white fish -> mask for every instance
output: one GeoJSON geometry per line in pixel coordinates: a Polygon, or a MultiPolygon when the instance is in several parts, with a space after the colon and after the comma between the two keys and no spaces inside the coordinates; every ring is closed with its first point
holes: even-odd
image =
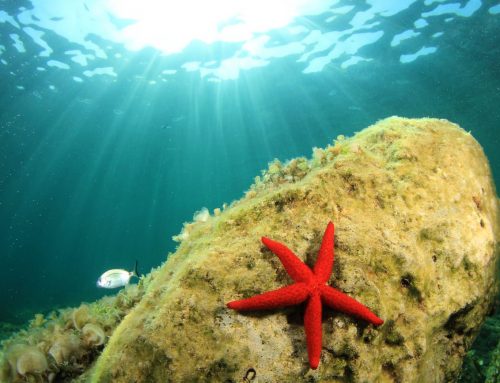
{"type": "Polygon", "coordinates": [[[112,269],[107,271],[101,275],[97,281],[97,285],[98,287],[111,289],[125,286],[129,284],[131,277],[140,277],[137,268],[137,260],[133,271],[129,271],[122,269],[112,269]]]}

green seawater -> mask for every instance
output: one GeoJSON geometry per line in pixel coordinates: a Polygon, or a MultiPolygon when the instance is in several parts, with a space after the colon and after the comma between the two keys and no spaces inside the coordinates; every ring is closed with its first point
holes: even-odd
{"type": "MultiPolygon", "coordinates": [[[[497,186],[500,182],[500,7],[496,1],[443,1],[421,0],[319,1],[269,2],[262,8],[221,9],[217,1],[208,5],[195,2],[188,6],[146,2],[138,12],[103,0],[66,2],[61,0],[0,1],[0,337],[8,337],[36,314],[97,299],[110,292],[96,288],[97,277],[110,268],[132,269],[137,259],[142,273],[160,265],[176,245],[171,238],[202,208],[214,209],[239,198],[271,160],[310,155],[313,146],[324,147],[340,135],[348,136],[389,115],[444,118],[459,124],[480,142],[489,160],[497,186]]],[[[462,382],[499,381],[500,325],[497,303],[465,361],[462,382]]],[[[261,2],[240,2],[257,7],[261,2]]]]}

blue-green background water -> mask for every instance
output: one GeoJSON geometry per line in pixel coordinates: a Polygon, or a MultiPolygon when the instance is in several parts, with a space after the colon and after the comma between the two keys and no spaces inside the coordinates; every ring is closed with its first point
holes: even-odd
{"type": "MultiPolygon", "coordinates": [[[[338,134],[351,135],[378,120],[392,115],[447,118],[470,131],[482,144],[500,185],[500,5],[495,1],[316,1],[314,11],[309,9],[290,18],[288,24],[257,28],[247,39],[203,41],[190,39],[173,53],[152,43],[131,49],[121,36],[96,32],[95,26],[84,33],[86,45],[57,25],[76,13],[66,10],[72,7],[88,15],[100,15],[121,32],[135,20],[122,20],[105,9],[106,1],[39,1],[0,1],[0,322],[23,323],[35,313],[92,300],[110,292],[96,289],[97,276],[109,268],[131,268],[137,259],[142,273],[161,264],[177,245],[171,240],[202,206],[212,209],[239,198],[270,160],[310,155],[312,147],[328,145],[338,134]],[[33,38],[33,30],[41,32],[49,51],[33,38]],[[393,37],[407,31],[412,37],[397,42],[393,37]],[[95,68],[107,68],[104,74],[91,74],[95,68]],[[428,53],[415,57],[406,56],[420,51],[428,53]],[[351,57],[363,59],[349,66],[351,57]],[[356,38],[371,40],[358,45],[356,38]],[[335,33],[355,29],[335,38],[335,33]],[[406,5],[391,12],[397,3],[406,5]],[[249,39],[255,46],[244,46],[249,39]],[[236,67],[230,65],[241,58],[236,67]]],[[[218,29],[241,22],[240,17],[220,21],[218,29]]],[[[73,21],[83,30],[88,19],[79,16],[73,21]]],[[[165,33],[165,41],[175,41],[177,34],[165,33]]],[[[263,17],[274,11],[261,4],[263,17]]],[[[178,22],[189,31],[189,17],[178,22]]]]}

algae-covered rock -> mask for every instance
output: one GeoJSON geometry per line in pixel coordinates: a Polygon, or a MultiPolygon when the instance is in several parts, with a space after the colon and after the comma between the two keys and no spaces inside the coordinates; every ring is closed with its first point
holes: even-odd
{"type": "Polygon", "coordinates": [[[437,382],[454,380],[458,374],[463,358],[492,303],[495,292],[496,239],[498,235],[498,204],[487,161],[479,144],[466,132],[445,120],[389,118],[348,139],[341,139],[327,149],[315,149],[313,160],[295,160],[287,164],[273,163],[242,200],[211,217],[185,226],[178,249],[163,266],[142,300],[117,328],[96,365],[92,377],[92,382],[239,382],[250,379],[257,382],[437,382]],[[329,283],[364,303],[386,321],[379,329],[330,310],[324,314],[322,362],[316,372],[308,368],[301,307],[245,314],[227,310],[225,303],[289,284],[290,280],[277,258],[262,246],[259,239],[264,235],[285,243],[309,265],[313,264],[325,226],[330,219],[336,224],[335,269],[329,283]]]}
{"type": "Polygon", "coordinates": [[[83,304],[76,308],[68,308],[52,312],[46,317],[41,314],[36,314],[29,327],[14,333],[7,339],[0,341],[0,383],[42,382],[86,382],[92,366],[107,340],[121,320],[141,298],[149,282],[157,272],[153,270],[148,276],[141,279],[138,285],[129,285],[114,297],[104,297],[97,301],[90,304],[83,304]]]}
{"type": "Polygon", "coordinates": [[[177,250],[162,267],[142,300],[115,330],[93,371],[92,382],[418,382],[442,382],[456,379],[464,356],[492,304],[496,291],[495,277],[496,247],[499,227],[498,202],[487,161],[480,146],[471,135],[446,120],[428,119],[413,120],[393,117],[382,121],[349,139],[340,138],[326,149],[315,149],[312,160],[297,159],[285,164],[276,161],[255,182],[244,198],[212,216],[187,224],[177,239],[182,241],[177,250]],[[386,321],[379,329],[340,313],[325,311],[323,325],[323,347],[320,366],[314,371],[309,369],[302,317],[303,309],[299,307],[243,314],[226,309],[225,303],[286,285],[292,282],[275,256],[260,244],[263,235],[285,243],[310,266],[314,263],[324,228],[330,219],[336,224],[335,267],[329,283],[363,303],[386,321]]]}

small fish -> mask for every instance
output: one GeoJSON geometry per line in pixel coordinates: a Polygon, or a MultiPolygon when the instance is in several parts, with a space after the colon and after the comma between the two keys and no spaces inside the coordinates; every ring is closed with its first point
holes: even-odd
{"type": "Polygon", "coordinates": [[[112,269],[107,271],[101,275],[97,281],[97,285],[98,287],[111,289],[125,286],[129,283],[132,276],[139,277],[139,273],[137,267],[137,262],[136,260],[134,270],[129,272],[129,271],[122,269],[112,269]]]}

